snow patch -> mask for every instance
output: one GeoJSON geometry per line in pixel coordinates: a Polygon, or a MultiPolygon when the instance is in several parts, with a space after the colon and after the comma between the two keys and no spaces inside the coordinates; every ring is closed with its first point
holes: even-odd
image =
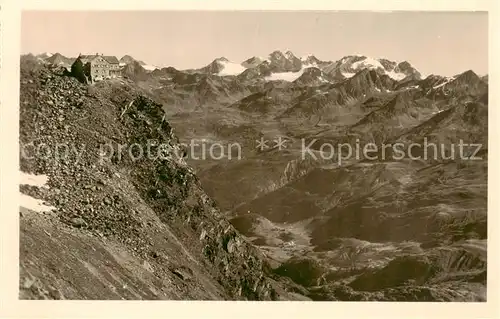
{"type": "Polygon", "coordinates": [[[454,77],[447,77],[445,81],[442,83],[438,85],[433,87],[433,89],[437,89],[441,87],[442,87],[447,84],[453,80],[454,80],[454,77]]]}
{"type": "Polygon", "coordinates": [[[265,77],[266,82],[267,81],[271,81],[282,80],[292,82],[299,78],[304,72],[304,69],[299,70],[301,71],[295,72],[285,72],[273,73],[269,76],[265,77]]]}
{"type": "Polygon", "coordinates": [[[384,69],[384,68],[381,63],[378,60],[371,58],[368,57],[364,59],[353,63],[352,66],[352,68],[357,69],[361,67],[365,68],[374,69],[380,68],[384,69]]]}
{"type": "Polygon", "coordinates": [[[304,69],[307,68],[314,67],[318,68],[320,67],[316,64],[318,63],[311,63],[307,64],[303,64],[302,68],[304,69]]]}
{"type": "Polygon", "coordinates": [[[142,66],[145,70],[152,71],[156,69],[158,69],[158,67],[151,65],[144,65],[142,66]]]}
{"type": "Polygon", "coordinates": [[[399,81],[404,79],[406,76],[405,74],[400,72],[396,72],[393,70],[389,71],[384,72],[390,77],[395,80],[399,81]]]}
{"type": "Polygon", "coordinates": [[[403,73],[394,71],[394,69],[390,71],[387,71],[384,67],[378,60],[373,58],[368,57],[364,59],[353,63],[351,66],[353,69],[358,70],[362,68],[375,69],[383,69],[386,75],[387,75],[391,78],[398,81],[402,80],[407,76],[403,73]]]}
{"type": "MultiPolygon", "coordinates": [[[[301,70],[300,70],[296,72],[283,72],[273,73],[269,76],[265,77],[265,80],[268,81],[282,80],[292,82],[299,78],[304,72],[307,69],[315,66],[308,65],[304,65],[301,70]]],[[[326,79],[325,82],[329,82],[326,79]]]]}
{"type": "Polygon", "coordinates": [[[322,76],[320,76],[319,79],[321,82],[326,83],[331,83],[329,81],[322,76]]]}
{"type": "Polygon", "coordinates": [[[217,75],[221,76],[238,75],[245,71],[246,69],[245,67],[240,64],[228,61],[218,61],[219,65],[221,65],[222,69],[217,75]]]}
{"type": "Polygon", "coordinates": [[[35,175],[23,172],[20,172],[20,184],[22,185],[26,185],[40,187],[48,188],[47,184],[48,180],[48,176],[46,175],[35,175]]]}
{"type": "MultiPolygon", "coordinates": [[[[20,193],[20,207],[33,211],[38,212],[47,212],[56,208],[52,206],[45,205],[44,201],[37,199],[25,194],[20,193]]],[[[29,174],[24,172],[20,172],[20,185],[26,185],[44,188],[48,188],[47,184],[48,178],[46,175],[37,175],[29,174]]]]}
{"type": "Polygon", "coordinates": [[[121,67],[125,66],[127,63],[123,62],[120,62],[119,65],[121,67]]]}
{"type": "Polygon", "coordinates": [[[355,74],[356,73],[345,72],[341,72],[342,75],[346,78],[350,78],[354,76],[355,74]]]}
{"type": "Polygon", "coordinates": [[[33,211],[42,213],[44,212],[48,212],[56,208],[52,206],[45,205],[43,201],[24,194],[20,193],[20,207],[33,211]]]}
{"type": "Polygon", "coordinates": [[[417,85],[413,85],[408,87],[407,86],[406,90],[417,89],[418,89],[418,86],[417,85]]]}

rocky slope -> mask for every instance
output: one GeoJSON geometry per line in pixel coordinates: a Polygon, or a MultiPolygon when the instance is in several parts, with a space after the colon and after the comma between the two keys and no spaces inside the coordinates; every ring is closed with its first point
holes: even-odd
{"type": "Polygon", "coordinates": [[[122,81],[101,82],[94,86],[87,86],[44,67],[36,70],[23,67],[21,77],[20,142],[22,146],[21,170],[27,173],[48,176],[48,188],[20,185],[23,193],[51,204],[55,208],[47,212],[37,212],[21,206],[20,298],[25,299],[228,299],[273,300],[292,297],[282,289],[283,285],[269,277],[270,268],[261,253],[241,236],[219,211],[213,201],[205,194],[191,168],[185,163],[179,143],[160,105],[142,95],[133,84],[122,81]],[[162,156],[145,158],[131,152],[115,153],[119,145],[145,145],[150,141],[157,143],[153,152],[162,156]]]}

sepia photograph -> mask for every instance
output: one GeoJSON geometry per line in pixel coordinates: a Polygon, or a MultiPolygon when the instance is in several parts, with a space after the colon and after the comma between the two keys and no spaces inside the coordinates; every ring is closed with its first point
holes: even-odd
{"type": "Polygon", "coordinates": [[[20,299],[95,299],[389,301],[486,301],[488,105],[488,46],[487,13],[479,12],[331,12],[22,12],[22,53],[20,64],[20,299]]]}
{"type": "Polygon", "coordinates": [[[19,255],[18,300],[255,301],[333,302],[331,310],[340,302],[451,302],[487,304],[488,294],[488,181],[489,11],[278,11],[165,10],[24,10],[20,13],[19,92],[9,92],[19,96],[18,159],[19,255]]]}

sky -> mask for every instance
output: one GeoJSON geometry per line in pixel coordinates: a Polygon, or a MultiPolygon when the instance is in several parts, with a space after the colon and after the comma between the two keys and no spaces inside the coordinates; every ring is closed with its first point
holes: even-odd
{"type": "Polygon", "coordinates": [[[308,54],[314,54],[318,59],[335,61],[347,55],[359,54],[375,58],[386,58],[395,62],[408,61],[423,74],[437,74],[445,76],[452,76],[470,69],[481,75],[488,74],[488,14],[484,12],[389,12],[278,11],[109,11],[24,11],[22,15],[21,53],[58,52],[66,56],[100,53],[121,57],[126,54],[157,67],[172,66],[179,69],[197,68],[207,65],[216,58],[225,57],[234,62],[241,62],[252,56],[266,56],[274,50],[289,50],[299,57],[308,54]]]}

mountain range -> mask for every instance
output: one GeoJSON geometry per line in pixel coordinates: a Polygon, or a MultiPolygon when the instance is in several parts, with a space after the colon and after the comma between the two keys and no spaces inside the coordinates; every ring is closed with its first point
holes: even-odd
{"type": "MultiPolygon", "coordinates": [[[[377,70],[384,74],[388,74],[392,79],[401,80],[408,77],[420,79],[420,73],[412,67],[407,61],[398,63],[384,59],[375,59],[360,55],[347,56],[335,62],[329,61],[322,61],[311,54],[300,58],[296,56],[290,51],[282,52],[277,50],[264,57],[260,57],[254,56],[240,63],[229,61],[226,57],[217,58],[206,66],[200,69],[186,70],[188,72],[200,72],[225,76],[234,75],[238,75],[250,69],[250,70],[260,65],[260,69],[267,70],[269,74],[276,73],[295,73],[300,72],[307,68],[319,68],[327,74],[336,75],[341,78],[345,78],[353,76],[355,72],[365,68],[377,70]]],[[[76,58],[66,57],[58,53],[53,54],[45,52],[35,56],[42,61],[46,61],[52,64],[68,64],[76,58]]],[[[162,69],[159,67],[153,67],[140,60],[136,60],[128,54],[119,59],[121,63],[126,64],[136,61],[143,66],[147,66],[147,70],[162,69]]],[[[277,74],[276,78],[281,78],[277,74]]]]}
{"type": "MultiPolygon", "coordinates": [[[[374,70],[380,77],[385,75],[395,82],[407,82],[423,80],[427,78],[427,82],[432,82],[437,86],[453,79],[459,75],[452,77],[443,77],[434,75],[424,76],[407,61],[397,62],[382,58],[373,58],[361,55],[352,55],[343,57],[336,61],[323,61],[311,54],[301,57],[297,57],[290,51],[283,52],[276,49],[266,57],[253,56],[240,63],[231,61],[224,57],[217,58],[204,67],[198,69],[178,70],[190,74],[204,74],[210,76],[235,76],[240,81],[248,82],[271,81],[284,81],[291,82],[298,81],[303,85],[312,85],[338,82],[352,77],[361,70],[374,70]]],[[[176,69],[172,67],[162,68],[150,65],[129,55],[126,55],[119,59],[122,66],[136,62],[148,73],[154,71],[158,74],[164,73],[168,74],[176,69]]],[[[42,53],[35,56],[38,60],[54,65],[69,67],[75,58],[69,58],[57,53],[42,53]]],[[[488,75],[482,77],[483,82],[487,82],[488,75]]]]}

